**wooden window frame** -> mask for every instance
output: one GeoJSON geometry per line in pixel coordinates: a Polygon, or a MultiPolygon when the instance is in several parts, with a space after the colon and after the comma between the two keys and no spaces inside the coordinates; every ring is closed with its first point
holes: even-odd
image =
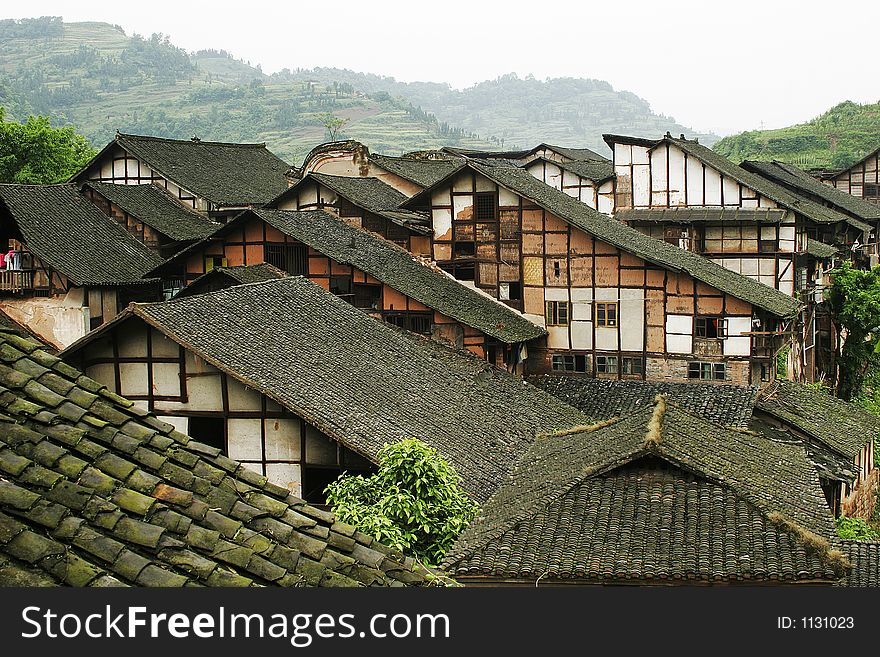
{"type": "Polygon", "coordinates": [[[645,360],[644,356],[621,356],[620,370],[621,374],[628,376],[640,376],[644,375],[645,369],[645,360]],[[627,364],[629,364],[630,371],[627,371],[627,364]],[[636,363],[638,367],[633,367],[636,363]]]}
{"type": "Polygon", "coordinates": [[[694,330],[693,334],[695,338],[709,340],[724,340],[728,335],[727,318],[720,316],[714,316],[707,315],[703,316],[694,316],[694,330]]]}
{"type": "Polygon", "coordinates": [[[688,364],[688,380],[715,381],[726,381],[726,362],[689,361],[688,364]]]}
{"type": "Polygon", "coordinates": [[[551,371],[559,373],[564,373],[587,374],[590,368],[589,357],[587,354],[564,353],[562,354],[551,354],[551,371]]]}
{"type": "Polygon", "coordinates": [[[569,326],[571,319],[571,303],[567,301],[556,301],[553,300],[545,302],[545,321],[547,326],[569,326]],[[561,313],[560,309],[565,309],[561,313]]]}
{"type": "Polygon", "coordinates": [[[603,374],[619,374],[620,370],[620,361],[617,355],[607,355],[603,354],[595,356],[596,364],[596,372],[603,374]]]}
{"type": "Polygon", "coordinates": [[[474,202],[473,221],[483,223],[493,223],[498,221],[498,197],[496,191],[487,191],[485,192],[474,192],[474,202]],[[491,211],[490,216],[481,215],[481,210],[486,208],[485,204],[481,206],[480,200],[490,199],[491,203],[491,211]]]}
{"type": "Polygon", "coordinates": [[[608,328],[618,328],[620,319],[619,314],[619,302],[607,302],[599,301],[594,303],[594,321],[597,328],[601,327],[608,328]],[[609,318],[609,310],[613,308],[613,318],[609,318]]]}

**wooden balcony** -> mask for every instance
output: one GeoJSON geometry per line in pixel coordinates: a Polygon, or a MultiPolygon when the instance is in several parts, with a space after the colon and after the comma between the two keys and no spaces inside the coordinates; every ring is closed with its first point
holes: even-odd
{"type": "Polygon", "coordinates": [[[34,290],[34,270],[12,270],[0,269],[0,291],[7,292],[30,292],[34,290]]]}

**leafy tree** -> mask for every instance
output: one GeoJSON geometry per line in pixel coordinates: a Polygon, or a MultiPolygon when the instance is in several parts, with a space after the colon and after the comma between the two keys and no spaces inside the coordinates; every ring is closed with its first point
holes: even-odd
{"type": "Polygon", "coordinates": [[[52,128],[48,117],[30,116],[24,124],[5,120],[5,110],[0,106],[0,182],[36,184],[54,183],[64,181],[80,169],[95,155],[95,151],[83,136],[77,134],[72,126],[52,128]]]}
{"type": "Polygon", "coordinates": [[[327,130],[331,141],[335,141],[340,130],[349,123],[349,119],[338,117],[331,113],[327,112],[318,115],[318,118],[327,130]]]}
{"type": "Polygon", "coordinates": [[[833,319],[837,329],[845,331],[843,346],[839,359],[838,396],[846,400],[851,400],[861,392],[867,375],[880,364],[880,291],[880,266],[870,270],[856,270],[848,260],[833,271],[829,298],[833,319]]]}
{"type": "Polygon", "coordinates": [[[460,488],[456,471],[435,450],[417,439],[408,439],[392,444],[387,444],[378,452],[379,471],[370,477],[344,474],[326,488],[327,499],[339,519],[355,526],[386,544],[397,548],[429,564],[438,564],[453,542],[476,514],[478,507],[460,488]]]}

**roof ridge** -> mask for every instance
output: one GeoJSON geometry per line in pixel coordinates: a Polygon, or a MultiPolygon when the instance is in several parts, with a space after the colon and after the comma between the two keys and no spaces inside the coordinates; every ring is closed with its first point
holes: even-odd
{"type": "Polygon", "coordinates": [[[254,148],[267,148],[267,142],[255,142],[251,143],[243,142],[226,142],[202,140],[198,138],[192,139],[178,139],[154,136],[155,135],[138,135],[130,133],[125,133],[117,132],[115,137],[126,139],[134,139],[158,141],[169,143],[200,145],[215,145],[235,147],[254,148]]]}

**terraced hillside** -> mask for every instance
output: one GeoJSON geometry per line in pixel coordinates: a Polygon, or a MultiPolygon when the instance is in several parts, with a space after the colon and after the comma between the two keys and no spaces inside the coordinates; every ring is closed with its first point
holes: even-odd
{"type": "Polygon", "coordinates": [[[654,114],[646,102],[631,93],[614,91],[607,82],[582,79],[537,80],[506,75],[459,92],[442,83],[400,83],[391,78],[339,69],[286,69],[271,76],[219,49],[187,54],[160,34],[147,38],[126,35],[120,27],[102,23],[63,23],[60,18],[0,20],[0,102],[18,119],[30,111],[48,115],[58,122],[71,122],[97,146],[107,142],[116,130],[170,137],[238,141],[263,141],[291,163],[298,163],[312,146],[330,137],[324,124],[328,115],[349,120],[337,136],[365,141],[374,150],[391,154],[443,146],[499,149],[531,146],[542,141],[606,150],[600,136],[604,132],[622,132],[654,137],[668,130],[701,137],[703,143],[714,143],[714,136],[697,134],[675,123],[671,118],[654,114]]]}

